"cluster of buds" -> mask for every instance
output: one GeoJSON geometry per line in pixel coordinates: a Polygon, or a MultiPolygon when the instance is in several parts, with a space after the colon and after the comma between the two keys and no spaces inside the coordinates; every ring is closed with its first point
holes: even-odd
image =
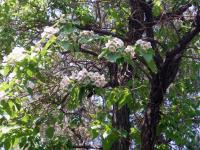
{"type": "Polygon", "coordinates": [[[22,61],[26,56],[25,52],[26,52],[24,48],[22,47],[15,47],[12,51],[8,56],[4,56],[3,58],[3,62],[6,63],[14,64],[14,63],[22,61]]]}
{"type": "Polygon", "coordinates": [[[143,40],[141,39],[136,41],[136,45],[138,45],[144,50],[146,50],[152,48],[151,43],[143,40]]]}
{"type": "Polygon", "coordinates": [[[187,9],[183,14],[184,19],[187,20],[193,20],[197,14],[197,8],[193,5],[187,9]]]}
{"type": "Polygon", "coordinates": [[[94,32],[92,31],[85,30],[81,32],[80,31],[80,36],[94,36],[94,32]]]}
{"type": "Polygon", "coordinates": [[[43,33],[41,35],[42,38],[46,37],[47,38],[51,38],[52,36],[53,35],[59,32],[59,28],[57,28],[46,26],[44,29],[43,33]]]}
{"type": "Polygon", "coordinates": [[[130,54],[132,58],[135,58],[135,53],[134,48],[130,45],[129,45],[123,50],[127,53],[130,54]]]}
{"type": "Polygon", "coordinates": [[[63,88],[67,87],[70,83],[70,81],[76,81],[83,84],[88,84],[90,83],[98,87],[104,87],[106,83],[107,83],[104,75],[102,73],[102,75],[97,72],[91,72],[87,71],[84,67],[81,71],[77,72],[73,72],[71,76],[70,77],[66,76],[64,76],[60,83],[60,87],[63,88]]]}
{"type": "Polygon", "coordinates": [[[107,49],[111,52],[117,52],[115,51],[119,48],[122,48],[124,46],[124,42],[120,39],[118,38],[114,38],[110,40],[107,40],[109,41],[105,44],[106,48],[109,48],[107,49]]]}

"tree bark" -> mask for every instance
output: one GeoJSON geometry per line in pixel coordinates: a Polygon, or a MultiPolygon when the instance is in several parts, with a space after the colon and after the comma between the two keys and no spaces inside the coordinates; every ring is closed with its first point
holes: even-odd
{"type": "Polygon", "coordinates": [[[162,83],[158,77],[158,75],[154,77],[151,83],[150,100],[146,109],[146,111],[144,115],[143,126],[142,124],[141,135],[141,150],[153,150],[154,148],[156,136],[156,128],[159,121],[160,115],[159,116],[160,107],[163,101],[163,98],[165,91],[163,88],[162,83]]]}
{"type": "Polygon", "coordinates": [[[162,105],[164,96],[166,90],[169,86],[175,79],[176,75],[178,71],[183,54],[186,50],[187,46],[192,40],[200,31],[200,10],[195,20],[196,21],[196,25],[193,29],[192,27],[190,31],[184,35],[175,48],[170,51],[166,54],[166,58],[164,63],[160,65],[162,66],[155,75],[152,76],[151,85],[150,95],[149,98],[149,102],[146,109],[144,116],[144,118],[141,131],[141,150],[154,150],[156,135],[156,128],[159,122],[160,116],[159,114],[160,110],[160,106],[162,105]]]}
{"type": "MultiPolygon", "coordinates": [[[[120,109],[119,110],[116,104],[114,107],[114,112],[116,113],[113,113],[113,127],[117,128],[118,130],[127,132],[127,134],[130,132],[130,124],[129,117],[130,113],[129,109],[127,105],[125,105],[120,109]]],[[[115,150],[129,150],[130,144],[130,140],[128,134],[127,137],[128,138],[122,138],[112,144],[112,148],[110,149],[115,150]]]]}

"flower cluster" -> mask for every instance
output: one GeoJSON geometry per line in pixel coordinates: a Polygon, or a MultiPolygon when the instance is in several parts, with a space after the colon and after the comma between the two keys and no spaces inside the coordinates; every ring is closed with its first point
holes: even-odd
{"type": "Polygon", "coordinates": [[[35,85],[32,81],[28,81],[26,86],[32,89],[34,89],[35,85]]]}
{"type": "Polygon", "coordinates": [[[70,78],[70,79],[75,80],[81,82],[91,83],[96,86],[98,87],[102,87],[105,86],[106,82],[105,80],[105,76],[103,75],[101,75],[97,72],[88,72],[84,67],[82,70],[77,73],[74,72],[70,78]]]}
{"type": "Polygon", "coordinates": [[[186,20],[190,20],[194,19],[197,14],[197,8],[193,5],[187,9],[183,14],[184,19],[186,20]]]}
{"type": "Polygon", "coordinates": [[[124,42],[120,39],[118,38],[114,38],[110,40],[107,40],[109,41],[105,44],[106,48],[109,48],[107,49],[111,52],[117,52],[115,51],[119,48],[122,48],[124,46],[124,42]]]}
{"type": "Polygon", "coordinates": [[[70,84],[70,80],[68,76],[65,75],[62,79],[60,83],[60,87],[63,89],[69,85],[70,84]]]}
{"type": "Polygon", "coordinates": [[[71,76],[70,77],[66,76],[64,76],[60,83],[60,87],[63,88],[67,87],[70,83],[70,80],[79,82],[80,83],[87,84],[91,83],[96,86],[99,87],[103,87],[107,83],[105,79],[105,76],[100,74],[97,72],[91,72],[87,71],[84,67],[81,71],[77,72],[73,72],[71,76]]]}
{"type": "Polygon", "coordinates": [[[151,43],[140,39],[141,40],[138,40],[136,41],[136,45],[138,45],[144,50],[152,48],[151,43]]]}
{"type": "Polygon", "coordinates": [[[80,31],[80,36],[93,36],[94,34],[94,32],[92,31],[85,30],[81,32],[80,31]]]}
{"type": "Polygon", "coordinates": [[[135,58],[135,53],[134,48],[130,45],[128,45],[125,49],[124,51],[129,54],[130,54],[132,58],[135,58]]]}
{"type": "Polygon", "coordinates": [[[12,51],[8,56],[4,56],[3,58],[3,62],[6,63],[14,64],[14,63],[22,61],[26,56],[25,51],[26,50],[22,47],[15,47],[12,51]]]}
{"type": "Polygon", "coordinates": [[[51,36],[59,32],[59,29],[57,28],[46,26],[44,29],[43,33],[41,35],[42,39],[43,37],[50,38],[51,38],[51,36]]]}

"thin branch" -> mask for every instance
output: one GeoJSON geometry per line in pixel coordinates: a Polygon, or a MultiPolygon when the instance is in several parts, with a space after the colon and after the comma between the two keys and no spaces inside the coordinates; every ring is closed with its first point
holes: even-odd
{"type": "Polygon", "coordinates": [[[187,10],[191,5],[191,3],[187,3],[189,4],[184,5],[177,9],[172,12],[166,13],[167,14],[162,14],[154,19],[155,22],[153,23],[157,23],[157,21],[161,22],[162,21],[168,20],[170,18],[177,18],[177,16],[179,16],[183,14],[183,12],[187,10]]]}
{"type": "MultiPolygon", "coordinates": [[[[99,55],[92,50],[84,47],[85,46],[80,45],[79,49],[80,47],[80,52],[81,52],[92,55],[97,57],[99,55]]],[[[72,52],[70,51],[63,51],[65,52],[61,52],[61,54],[67,54],[72,52]]]]}
{"type": "Polygon", "coordinates": [[[98,146],[84,145],[73,145],[72,148],[76,148],[89,149],[94,149],[99,150],[97,149],[102,150],[103,148],[98,146]]]}
{"type": "Polygon", "coordinates": [[[124,37],[111,32],[104,29],[102,29],[98,27],[95,25],[89,25],[83,26],[75,24],[74,26],[79,29],[82,30],[89,30],[93,31],[98,34],[101,35],[105,35],[119,38],[124,41],[130,41],[126,38],[124,38],[124,37]]]}
{"type": "Polygon", "coordinates": [[[185,55],[182,57],[187,58],[189,58],[195,60],[200,60],[200,55],[199,57],[197,56],[191,56],[185,55]]]}

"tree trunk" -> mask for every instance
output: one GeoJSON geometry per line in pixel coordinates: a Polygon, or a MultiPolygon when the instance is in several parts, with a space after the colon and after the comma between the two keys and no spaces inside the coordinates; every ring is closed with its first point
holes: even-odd
{"type": "MultiPolygon", "coordinates": [[[[118,109],[117,105],[115,105],[113,111],[114,109],[113,116],[113,127],[118,129],[118,130],[127,132],[127,134],[130,132],[130,124],[129,117],[130,113],[129,109],[127,105],[125,105],[120,109],[118,109]]],[[[128,138],[122,138],[112,144],[112,150],[129,150],[130,144],[130,140],[128,134],[127,137],[128,138]]]]}
{"type": "Polygon", "coordinates": [[[144,118],[142,126],[141,135],[141,150],[154,150],[155,141],[156,137],[156,128],[159,121],[160,115],[160,107],[163,101],[163,97],[165,92],[165,90],[163,87],[163,85],[158,76],[157,74],[153,79],[151,83],[150,100],[146,109],[146,111],[144,115],[144,118]]]}

